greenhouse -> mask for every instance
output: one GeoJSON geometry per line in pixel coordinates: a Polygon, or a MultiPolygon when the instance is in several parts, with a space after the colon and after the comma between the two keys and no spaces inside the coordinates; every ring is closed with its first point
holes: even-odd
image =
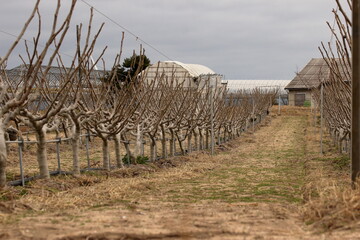
{"type": "Polygon", "coordinates": [[[239,90],[252,91],[250,90],[258,89],[266,91],[271,90],[280,90],[281,101],[281,105],[287,105],[288,103],[288,94],[286,90],[284,88],[292,81],[290,80],[223,80],[221,84],[226,85],[226,86],[230,93],[231,92],[235,92],[239,90]]]}
{"type": "Polygon", "coordinates": [[[150,81],[160,76],[164,77],[166,79],[171,80],[173,79],[179,82],[185,81],[185,86],[189,87],[200,86],[209,80],[212,86],[221,86],[221,80],[222,76],[216,73],[208,67],[198,64],[187,64],[177,61],[165,61],[163,62],[159,62],[152,65],[147,68],[144,72],[146,81],[150,81]]]}

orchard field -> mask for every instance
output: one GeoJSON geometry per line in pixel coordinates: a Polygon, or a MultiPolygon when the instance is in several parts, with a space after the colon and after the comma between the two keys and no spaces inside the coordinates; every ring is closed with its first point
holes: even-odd
{"type": "Polygon", "coordinates": [[[1,220],[0,239],[356,239],[359,235],[358,209],[355,200],[359,194],[349,189],[348,156],[340,155],[327,139],[324,156],[319,154],[319,129],[314,127],[313,117],[309,108],[285,107],[280,116],[272,112],[254,133],[248,132],[239,138],[217,147],[215,156],[211,156],[207,152],[193,153],[188,156],[180,156],[157,162],[114,171],[90,173],[78,177],[68,176],[53,177],[49,180],[38,180],[25,187],[10,188],[1,192],[2,201],[0,205],[1,220]]]}

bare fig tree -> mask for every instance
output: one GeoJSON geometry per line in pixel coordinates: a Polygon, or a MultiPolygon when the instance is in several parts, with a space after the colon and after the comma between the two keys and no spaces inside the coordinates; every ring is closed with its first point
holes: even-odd
{"type": "MultiPolygon", "coordinates": [[[[39,17],[39,8],[40,0],[37,0],[30,16],[22,28],[20,33],[5,55],[0,58],[0,102],[1,106],[0,113],[0,189],[6,185],[6,171],[7,152],[5,138],[5,129],[8,125],[10,121],[14,119],[18,114],[20,110],[27,101],[32,90],[32,88],[36,80],[35,76],[40,67],[41,63],[45,56],[45,53],[39,56],[39,61],[34,63],[32,68],[23,69],[20,76],[9,78],[5,70],[7,61],[25,33],[29,25],[37,14],[39,17]]],[[[49,46],[45,46],[44,51],[46,52],[49,46]]]]}

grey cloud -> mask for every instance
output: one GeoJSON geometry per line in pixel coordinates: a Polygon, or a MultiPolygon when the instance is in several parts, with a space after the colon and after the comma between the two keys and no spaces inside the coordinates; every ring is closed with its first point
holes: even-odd
{"type": "MultiPolygon", "coordinates": [[[[335,6],[335,1],[323,0],[221,0],[183,0],[179,1],[167,0],[125,0],[121,1],[111,0],[86,0],[91,4],[175,60],[206,65],[229,78],[244,78],[291,79],[298,66],[303,66],[311,57],[320,57],[317,48],[321,41],[329,41],[330,35],[325,21],[332,21],[331,9],[335,6]]],[[[4,4],[0,11],[0,30],[5,30],[16,33],[29,12],[34,0],[14,0],[7,4],[4,4]]],[[[122,30],[96,12],[93,27],[99,26],[105,20],[106,25],[98,43],[98,48],[95,55],[100,53],[104,46],[109,47],[104,59],[111,65],[112,59],[118,50],[122,30]]],[[[87,23],[89,14],[88,6],[79,1],[73,20],[73,25],[82,22],[87,23]]],[[[130,55],[133,49],[137,49],[140,42],[126,32],[124,56],[130,55]]],[[[43,0],[41,7],[44,18],[50,22],[55,0],[43,0]]],[[[74,26],[61,50],[66,53],[70,53],[74,47],[74,26]]],[[[147,54],[153,62],[166,59],[145,45],[147,54]]],[[[11,38],[0,33],[0,43],[2,47],[9,45],[11,38]]],[[[68,5],[70,0],[62,0],[65,9],[68,5]]],[[[1,47],[0,56],[5,51],[1,47]]]]}

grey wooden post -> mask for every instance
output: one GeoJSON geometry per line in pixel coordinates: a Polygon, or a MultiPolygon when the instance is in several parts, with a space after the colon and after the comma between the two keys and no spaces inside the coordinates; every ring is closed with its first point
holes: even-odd
{"type": "Polygon", "coordinates": [[[21,182],[22,186],[25,186],[24,176],[23,169],[23,160],[22,149],[24,145],[23,138],[22,140],[19,136],[18,141],[18,146],[19,160],[20,170],[21,182]]]}
{"type": "Polygon", "coordinates": [[[353,10],[352,27],[352,45],[353,43],[352,50],[352,111],[351,138],[352,142],[351,159],[351,178],[353,182],[355,182],[360,172],[360,65],[359,67],[360,61],[360,0],[353,0],[352,3],[353,10]]]}

